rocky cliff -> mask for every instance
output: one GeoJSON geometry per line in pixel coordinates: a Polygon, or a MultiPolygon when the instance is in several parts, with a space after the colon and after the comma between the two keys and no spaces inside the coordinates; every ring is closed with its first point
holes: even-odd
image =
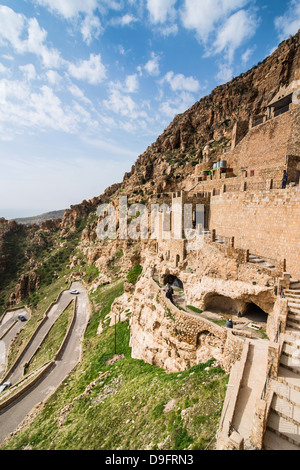
{"type": "Polygon", "coordinates": [[[265,111],[267,106],[282,87],[289,85],[293,79],[300,79],[297,75],[300,68],[300,30],[295,36],[281,43],[275,52],[250,70],[227,83],[216,88],[208,95],[201,99],[185,112],[177,116],[153,144],[146,149],[144,153],[139,156],[129,172],[125,174],[122,182],[112,185],[101,195],[89,201],[84,201],[66,211],[61,227],[66,230],[73,225],[75,220],[94,210],[100,202],[105,202],[120,194],[120,188],[128,197],[130,202],[155,202],[161,193],[180,188],[180,184],[186,176],[194,172],[194,167],[203,160],[204,149],[209,143],[210,149],[210,158],[214,159],[231,147],[232,132],[234,125],[239,120],[248,122],[251,116],[259,115],[265,111]]]}
{"type": "MultiPolygon", "coordinates": [[[[185,112],[177,116],[157,140],[140,155],[130,171],[125,174],[122,182],[116,183],[106,189],[104,193],[88,201],[84,200],[81,204],[73,205],[65,211],[61,222],[46,222],[40,227],[25,227],[12,222],[0,220],[0,273],[5,277],[12,258],[7,242],[16,233],[24,233],[26,249],[23,254],[28,263],[28,272],[34,271],[35,263],[33,256],[30,264],[30,243],[46,249],[45,233],[52,233],[65,239],[80,229],[82,233],[81,247],[90,264],[96,264],[106,279],[113,272],[125,272],[133,266],[136,256],[140,256],[143,246],[136,243],[115,241],[109,244],[96,240],[95,229],[97,222],[95,217],[88,220],[89,215],[95,212],[100,203],[111,202],[116,206],[118,195],[127,195],[129,204],[138,202],[149,204],[165,200],[163,194],[183,187],[186,176],[192,174],[196,165],[203,160],[204,150],[208,143],[211,149],[210,158],[214,159],[231,146],[232,130],[237,120],[249,120],[250,116],[261,114],[282,86],[287,86],[296,77],[296,73],[300,68],[300,30],[295,36],[280,44],[277,50],[261,63],[227,83],[214,89],[209,95],[201,99],[185,112]],[[115,254],[119,250],[123,253],[121,261],[116,259],[115,254]],[[130,266],[124,266],[130,260],[130,266]]],[[[18,285],[27,285],[20,277],[22,273],[18,272],[18,285]]],[[[37,280],[29,285],[39,285],[37,280]]],[[[15,297],[19,299],[18,288],[15,297]]]]}
{"type": "Polygon", "coordinates": [[[192,166],[202,160],[204,147],[210,142],[214,151],[212,155],[214,157],[230,146],[233,126],[237,120],[249,120],[251,115],[258,115],[265,111],[268,104],[281,88],[286,86],[296,77],[296,73],[300,68],[300,30],[297,35],[280,44],[277,50],[261,63],[227,83],[214,89],[209,96],[203,98],[182,114],[178,115],[168,127],[148,149],[140,156],[130,172],[125,174],[123,184],[132,187],[136,184],[144,184],[151,180],[156,180],[163,186],[161,189],[171,186],[170,177],[176,175],[176,169],[180,167],[178,174],[177,183],[190,171],[192,166]]]}

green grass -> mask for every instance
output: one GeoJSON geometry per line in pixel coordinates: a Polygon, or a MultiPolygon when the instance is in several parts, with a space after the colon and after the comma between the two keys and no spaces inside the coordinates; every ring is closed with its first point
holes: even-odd
{"type": "MultiPolygon", "coordinates": [[[[18,277],[24,267],[24,251],[30,247],[33,257],[39,264],[37,271],[39,278],[39,288],[21,301],[18,306],[26,305],[31,309],[32,313],[31,319],[26,323],[26,326],[14,340],[11,345],[8,357],[8,367],[12,364],[20,351],[24,348],[37,326],[37,322],[41,319],[49,306],[58,296],[61,291],[67,288],[66,281],[67,277],[72,273],[68,266],[70,262],[70,257],[75,254],[79,256],[79,252],[77,248],[82,232],[86,225],[88,218],[77,220],[75,230],[69,234],[68,239],[63,239],[56,233],[50,233],[38,231],[39,236],[46,242],[43,246],[35,245],[30,240],[29,235],[25,236],[23,230],[9,238],[9,245],[15,258],[20,258],[12,267],[7,279],[7,283],[4,289],[4,284],[0,285],[0,311],[2,306],[3,311],[9,306],[8,302],[9,294],[15,287],[18,277]]],[[[96,268],[84,266],[88,280],[93,279],[96,274],[96,268]]],[[[35,233],[33,229],[30,229],[29,233],[35,233]]]]}
{"type": "Polygon", "coordinates": [[[99,274],[99,270],[96,266],[92,265],[91,266],[87,266],[85,269],[85,275],[83,278],[88,284],[92,282],[93,280],[97,278],[99,274]]]}
{"type": "Polygon", "coordinates": [[[52,327],[48,335],[35,356],[33,358],[26,369],[26,374],[33,372],[39,368],[48,361],[52,360],[59,349],[66,334],[68,327],[72,321],[74,309],[74,300],[70,304],[59,317],[55,323],[52,327]]]}
{"type": "Polygon", "coordinates": [[[59,450],[76,449],[80,450],[149,449],[177,450],[184,449],[204,449],[214,437],[219,423],[228,377],[222,369],[212,367],[213,359],[205,364],[199,364],[184,372],[168,374],[160,368],[132,358],[129,345],[130,329],[128,322],[116,324],[117,354],[124,354],[124,358],[109,367],[106,362],[114,356],[115,329],[104,322],[114,299],[123,294],[123,282],[116,282],[113,286],[99,288],[90,297],[94,307],[85,335],[82,362],[49,399],[40,413],[28,428],[14,436],[3,445],[3,449],[10,449],[59,450]],[[62,409],[83,393],[87,386],[104,372],[108,372],[107,376],[99,380],[87,395],[75,401],[60,427],[58,422],[62,409]],[[96,334],[100,319],[105,326],[100,336],[96,334]],[[167,412],[164,407],[174,400],[174,407],[167,412]]]}
{"type": "Polygon", "coordinates": [[[187,305],[187,308],[195,312],[196,313],[201,313],[204,312],[200,309],[196,307],[189,305],[187,305]]]}
{"type": "Polygon", "coordinates": [[[127,278],[128,282],[134,285],[135,285],[138,279],[138,278],[142,272],[142,268],[140,264],[136,264],[129,272],[127,276],[127,278]]]}
{"type": "Polygon", "coordinates": [[[24,299],[20,305],[31,305],[32,309],[32,314],[30,320],[26,322],[26,326],[21,331],[14,339],[10,347],[8,357],[8,367],[14,362],[20,350],[22,350],[28,342],[37,327],[38,323],[42,318],[47,309],[50,305],[58,296],[61,291],[67,288],[65,278],[56,279],[50,286],[42,286],[38,292],[38,294],[34,294],[38,300],[38,304],[34,308],[31,304],[31,297],[24,299]]]}

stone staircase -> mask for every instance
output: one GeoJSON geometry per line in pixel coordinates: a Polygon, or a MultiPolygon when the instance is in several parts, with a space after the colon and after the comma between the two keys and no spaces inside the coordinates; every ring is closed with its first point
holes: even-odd
{"type": "Polygon", "coordinates": [[[266,432],[264,438],[264,450],[300,450],[300,282],[291,279],[290,288],[284,291],[288,304],[289,309],[285,333],[281,335],[283,342],[279,368],[277,378],[271,380],[271,386],[274,393],[268,420],[266,432]]]}
{"type": "Polygon", "coordinates": [[[259,255],[251,254],[250,252],[249,257],[249,261],[250,263],[258,265],[269,268],[270,269],[274,269],[276,268],[276,264],[275,260],[270,260],[272,259],[265,258],[259,255]]]}

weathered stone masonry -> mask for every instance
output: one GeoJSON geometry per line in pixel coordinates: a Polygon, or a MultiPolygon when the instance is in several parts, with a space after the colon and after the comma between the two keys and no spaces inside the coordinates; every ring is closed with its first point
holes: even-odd
{"type": "Polygon", "coordinates": [[[300,191],[299,187],[291,187],[283,191],[279,190],[235,193],[226,193],[211,198],[210,228],[226,237],[234,237],[236,247],[247,249],[254,253],[271,258],[280,259],[284,256],[286,260],[286,270],[296,278],[300,277],[300,191]]]}

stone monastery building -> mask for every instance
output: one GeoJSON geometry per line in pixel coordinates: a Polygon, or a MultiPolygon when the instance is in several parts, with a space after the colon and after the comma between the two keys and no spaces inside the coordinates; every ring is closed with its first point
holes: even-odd
{"type": "MultiPolygon", "coordinates": [[[[195,174],[187,178],[185,191],[172,192],[171,199],[172,204],[193,204],[194,215],[197,203],[205,206],[204,223],[204,233],[214,239],[223,237],[223,241],[234,247],[245,251],[246,260],[251,256],[261,256],[269,265],[276,266],[282,272],[289,272],[292,277],[300,279],[300,191],[299,187],[300,169],[300,70],[289,87],[281,89],[275,98],[270,102],[264,115],[252,116],[250,122],[242,121],[237,122],[233,130],[231,149],[223,154],[223,159],[214,162],[210,161],[210,144],[205,147],[203,159],[195,168],[195,174]],[[287,188],[282,189],[282,178],[284,170],[288,172],[287,188]]],[[[159,242],[156,249],[166,258],[177,264],[185,258],[186,240],[175,240],[171,225],[171,241],[167,240],[168,236],[164,233],[166,218],[162,212],[161,218],[165,220],[160,222],[159,242]]]]}

